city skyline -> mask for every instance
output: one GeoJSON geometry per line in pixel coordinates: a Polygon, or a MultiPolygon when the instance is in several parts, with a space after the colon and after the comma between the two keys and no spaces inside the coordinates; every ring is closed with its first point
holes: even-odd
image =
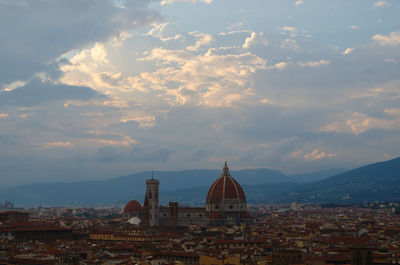
{"type": "Polygon", "coordinates": [[[2,0],[0,4],[0,32],[2,39],[0,46],[0,183],[2,187],[28,183],[107,179],[146,170],[172,170],[216,168],[226,159],[234,169],[255,168],[269,168],[292,174],[332,168],[352,168],[400,156],[400,21],[397,17],[400,7],[399,1],[322,1],[311,0],[275,1],[179,0],[146,1],[136,0],[78,1],[44,0],[36,2],[2,0]]]}

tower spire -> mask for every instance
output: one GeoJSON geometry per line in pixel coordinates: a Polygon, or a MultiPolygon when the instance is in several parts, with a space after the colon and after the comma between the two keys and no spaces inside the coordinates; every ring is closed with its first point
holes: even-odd
{"type": "Polygon", "coordinates": [[[230,176],[229,169],[229,167],[227,165],[227,161],[225,161],[225,164],[224,164],[222,176],[230,176]]]}

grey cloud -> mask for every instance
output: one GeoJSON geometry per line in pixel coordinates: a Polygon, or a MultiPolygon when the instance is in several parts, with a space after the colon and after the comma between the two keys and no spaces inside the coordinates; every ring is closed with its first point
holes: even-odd
{"type": "Polygon", "coordinates": [[[64,100],[87,100],[98,97],[106,97],[90,88],[86,87],[75,86],[71,86],[60,84],[55,84],[47,82],[43,82],[35,78],[30,82],[23,86],[15,89],[11,91],[4,91],[0,92],[0,105],[31,106],[39,104],[43,102],[49,101],[64,100]]]}
{"type": "Polygon", "coordinates": [[[101,162],[119,162],[122,160],[126,160],[126,154],[125,156],[114,148],[110,147],[102,147],[100,148],[99,148],[95,155],[95,157],[96,161],[101,162]]]}
{"type": "Polygon", "coordinates": [[[133,148],[129,154],[129,159],[133,162],[153,162],[162,163],[167,161],[174,152],[171,148],[165,147],[150,147],[152,146],[140,147],[137,146],[133,148]]]}

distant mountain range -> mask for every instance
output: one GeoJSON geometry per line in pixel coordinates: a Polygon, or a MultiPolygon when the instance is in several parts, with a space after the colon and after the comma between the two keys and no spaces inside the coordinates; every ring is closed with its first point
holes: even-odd
{"type": "MultiPolygon", "coordinates": [[[[288,203],[294,201],[305,203],[323,203],[327,202],[344,203],[380,201],[400,201],[400,157],[392,160],[372,164],[348,171],[343,169],[335,169],[313,172],[306,174],[288,176],[278,171],[267,169],[250,169],[235,171],[231,171],[231,175],[243,186],[249,203],[265,203],[269,202],[282,203],[288,203]]],[[[0,189],[0,200],[10,200],[18,206],[74,206],[123,204],[132,199],[142,200],[144,196],[145,181],[151,177],[152,173],[148,171],[103,181],[86,181],[66,183],[39,183],[0,189]]],[[[166,171],[156,172],[155,177],[160,180],[160,200],[164,205],[169,201],[174,200],[186,205],[204,205],[206,194],[210,185],[221,174],[221,170],[186,170],[184,171],[166,171]]]]}
{"type": "MultiPolygon", "coordinates": [[[[287,182],[262,184],[256,185],[243,185],[247,198],[248,203],[289,203],[295,201],[302,203],[358,203],[379,201],[380,202],[400,201],[400,158],[372,164],[344,172],[339,172],[328,177],[317,180],[320,173],[316,172],[304,175],[297,175],[297,179],[308,180],[313,179],[313,182],[295,182],[290,176],[291,181],[287,182]]],[[[165,199],[170,198],[188,204],[194,204],[198,201],[204,203],[207,187],[201,187],[197,188],[179,190],[172,192],[159,194],[165,199]],[[203,194],[201,198],[199,194],[203,194]]]]}
{"type": "MultiPolygon", "coordinates": [[[[118,203],[124,203],[131,199],[136,199],[140,201],[144,198],[145,181],[151,177],[153,173],[148,171],[102,181],[84,181],[64,183],[39,183],[24,185],[0,189],[0,200],[8,200],[19,206],[71,206],[94,205],[108,205],[118,203]]],[[[154,177],[160,180],[160,198],[164,204],[170,200],[175,200],[189,204],[202,203],[205,199],[208,188],[221,173],[221,169],[213,170],[158,171],[154,173],[154,177]]],[[[315,172],[305,174],[288,176],[276,170],[264,169],[244,169],[246,170],[231,171],[232,176],[243,185],[252,189],[253,186],[258,189],[268,183],[267,187],[273,184],[280,184],[277,186],[284,186],[282,192],[286,191],[289,187],[297,186],[295,183],[302,183],[324,179],[335,174],[347,171],[343,169],[334,169],[315,172]]],[[[275,194],[274,188],[271,194],[275,194]]],[[[259,194],[258,191],[253,194],[259,194]]]]}

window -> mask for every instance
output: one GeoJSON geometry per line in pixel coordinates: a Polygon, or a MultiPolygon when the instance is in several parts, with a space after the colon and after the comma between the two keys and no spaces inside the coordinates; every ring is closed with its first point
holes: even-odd
{"type": "Polygon", "coordinates": [[[190,214],[188,212],[187,217],[190,217],[190,214]]]}
{"type": "Polygon", "coordinates": [[[233,206],[231,205],[230,204],[229,209],[233,209],[233,206]]]}
{"type": "Polygon", "coordinates": [[[219,205],[215,205],[215,209],[219,209],[219,205]]]}
{"type": "Polygon", "coordinates": [[[153,192],[149,191],[149,199],[153,198],[152,197],[152,193],[153,192]]]}

